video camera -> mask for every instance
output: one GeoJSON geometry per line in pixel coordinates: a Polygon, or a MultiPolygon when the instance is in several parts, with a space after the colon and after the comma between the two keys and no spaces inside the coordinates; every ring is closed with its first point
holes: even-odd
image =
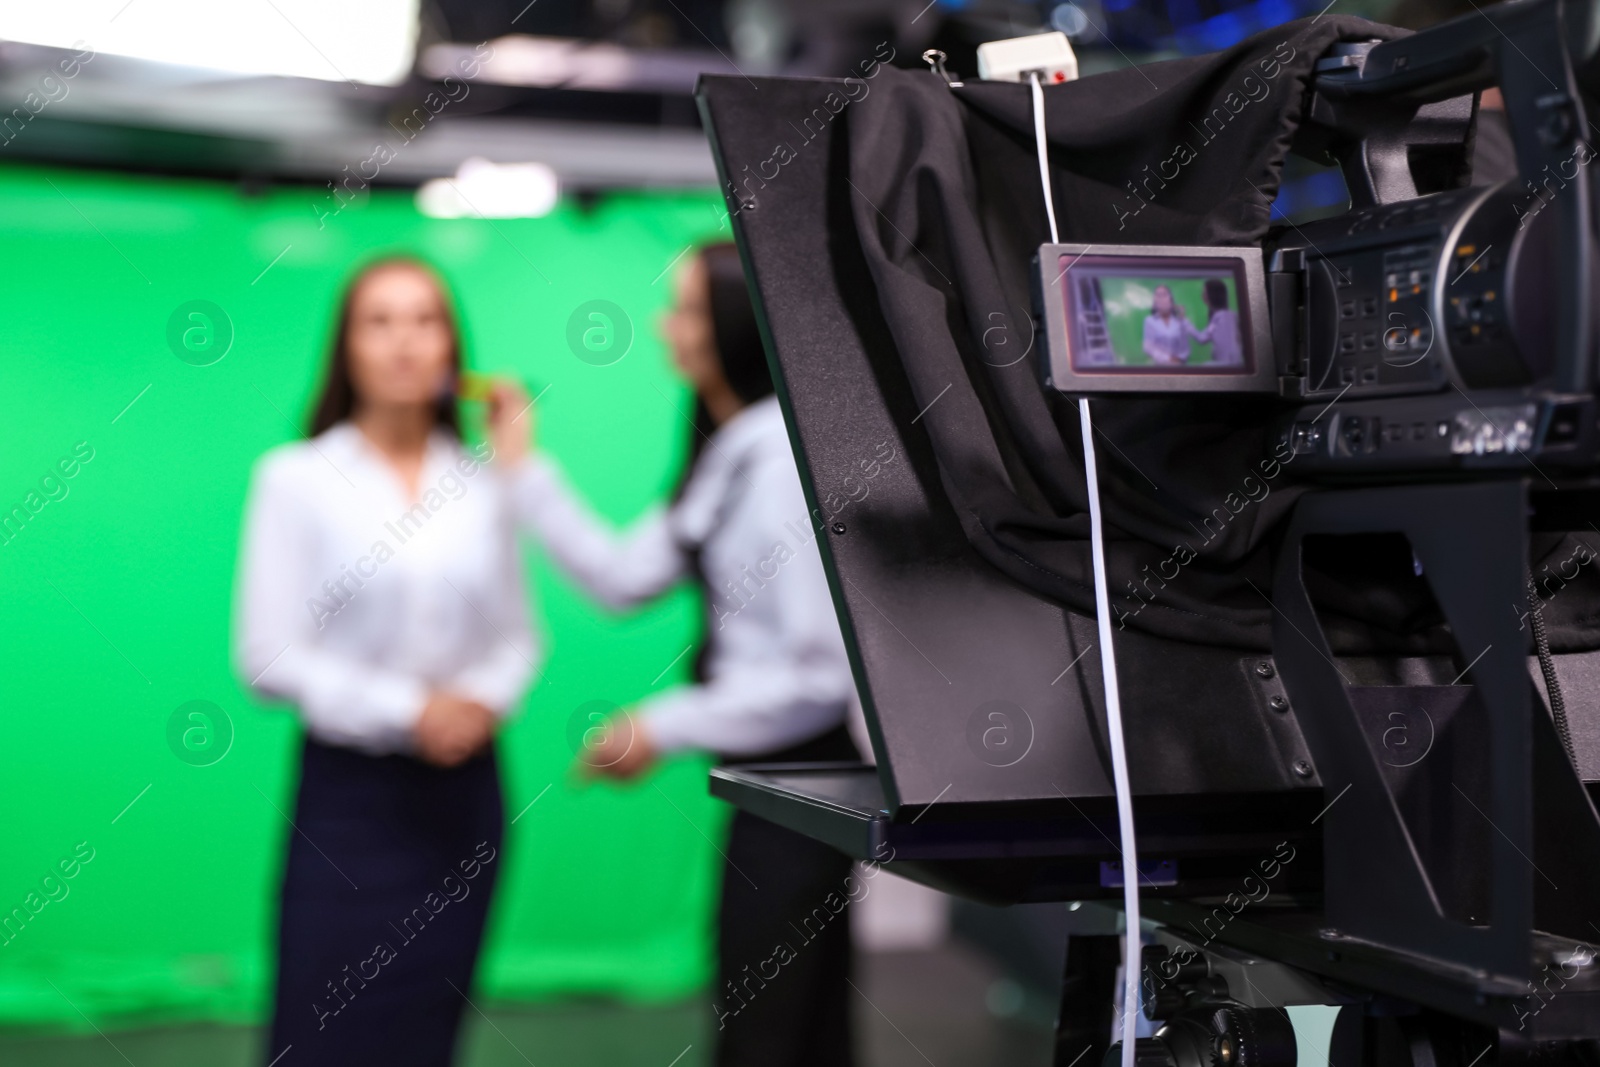
{"type": "MultiPolygon", "coordinates": [[[[1042,135],[1026,89],[896,70],[862,86],[793,79],[705,78],[699,93],[871,735],[876,765],[742,765],[713,771],[713,794],[864,861],[985,903],[1073,901],[1056,1046],[1057,1067],[1095,1065],[1110,1053],[1123,914],[1108,906],[1136,878],[1146,935],[1144,1012],[1166,1028],[1134,1046],[1140,1063],[1169,1067],[1295,1064],[1293,1005],[1340,1005],[1328,1059],[1340,1067],[1504,1067],[1600,1054],[1600,933],[1591,909],[1600,885],[1600,649],[1580,626],[1565,649],[1535,638],[1544,692],[1530,678],[1529,546],[1600,521],[1595,406],[1594,237],[1584,87],[1600,44],[1597,0],[1518,0],[1420,34],[1374,45],[1368,24],[1333,16],[1279,28],[1318,59],[1304,99],[1284,102],[1294,152],[1339,163],[1354,206],[1348,215],[1276,228],[1261,245],[1117,244],[1075,207],[1100,204],[1144,149],[1108,122],[1066,122],[1042,135]],[[1212,499],[1242,515],[1240,485],[1273,435],[1328,484],[1285,491],[1228,529],[1241,551],[1151,564],[1166,512],[1204,519],[1212,499]],[[1109,697],[1095,655],[1105,637],[1083,579],[1111,571],[1164,596],[1114,632],[1139,860],[1124,870],[1108,749],[1109,697]],[[1499,84],[1524,184],[1471,189],[1438,160],[1469,149],[1477,92],[1499,84]],[[1413,614],[1450,645],[1368,643],[1354,612],[1323,611],[1367,562],[1384,611],[1424,586],[1431,600],[1413,614]],[[1041,375],[1054,391],[1095,398],[1093,429],[1041,387],[1035,368],[984,347],[1032,282],[1041,375]],[[1106,476],[1107,560],[1084,570],[1086,470],[1106,476]],[[1084,240],[1040,246],[1043,169],[1054,185],[1084,240]],[[803,115],[806,140],[773,172],[773,130],[803,115]],[[884,454],[897,458],[845,505],[839,498],[884,454]],[[1090,469],[1073,435],[1106,450],[1090,469]],[[1562,694],[1579,728],[1566,737],[1562,694]]],[[[1131,94],[1113,71],[1049,90],[1088,114],[1097,77],[1119,119],[1160,96],[1203,101],[1236,56],[1181,59],[1131,94]]],[[[1173,196],[1147,234],[1194,232],[1211,205],[1173,196]]],[[[1191,165],[1208,197],[1234,163],[1217,151],[1191,165]]],[[[1576,618],[1593,616],[1593,590],[1562,594],[1576,618]]],[[[1263,208],[1245,192],[1218,215],[1263,208]]]]}
{"type": "Polygon", "coordinates": [[[1509,2],[1409,38],[1339,45],[1319,61],[1308,119],[1297,136],[1303,152],[1311,141],[1341,163],[1355,208],[1339,217],[1274,228],[1261,249],[1063,244],[1040,248],[1034,278],[1045,382],[1066,393],[1271,393],[1294,407],[1281,421],[1280,442],[1293,448],[1299,470],[1340,475],[1540,467],[1592,467],[1600,458],[1594,383],[1597,331],[1592,149],[1581,89],[1597,31],[1591,5],[1567,4],[1558,23],[1543,4],[1509,2]],[[1410,167],[1420,143],[1462,138],[1476,102],[1470,93],[1494,83],[1503,91],[1522,178],[1500,184],[1419,194],[1410,167]]]}

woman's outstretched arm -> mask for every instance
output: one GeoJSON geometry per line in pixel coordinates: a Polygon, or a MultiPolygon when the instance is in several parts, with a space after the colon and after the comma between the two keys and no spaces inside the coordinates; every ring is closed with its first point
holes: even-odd
{"type": "Polygon", "coordinates": [[[616,609],[633,607],[660,594],[686,574],[688,562],[673,535],[665,509],[655,508],[621,531],[596,513],[549,456],[536,455],[522,458],[506,474],[519,526],[533,533],[564,573],[604,605],[616,609]]]}
{"type": "Polygon", "coordinates": [[[615,610],[635,606],[664,592],[687,572],[688,560],[673,534],[665,508],[653,509],[621,532],[596,512],[567,479],[552,458],[531,449],[537,410],[520,386],[502,379],[491,387],[489,429],[496,467],[504,478],[519,527],[534,534],[557,565],[590,595],[615,610]]]}

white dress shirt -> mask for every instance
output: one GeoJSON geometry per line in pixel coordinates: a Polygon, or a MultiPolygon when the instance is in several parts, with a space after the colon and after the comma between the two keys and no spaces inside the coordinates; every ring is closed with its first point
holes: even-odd
{"type": "Polygon", "coordinates": [[[1143,329],[1143,349],[1156,363],[1181,363],[1187,361],[1189,354],[1189,342],[1187,332],[1187,321],[1175,312],[1165,319],[1153,311],[1146,316],[1143,329]]]}
{"type": "Polygon", "coordinates": [[[842,722],[854,690],[851,673],[780,408],[771,396],[744,409],[719,428],[706,445],[679,500],[671,508],[655,508],[620,533],[596,515],[571,488],[553,461],[541,454],[522,463],[514,474],[518,512],[559,566],[594,597],[614,608],[627,608],[654,597],[690,575],[693,546],[700,546],[700,569],[707,582],[710,612],[706,683],[680,687],[646,699],[637,710],[654,745],[663,750],[699,748],[731,756],[758,755],[802,742],[842,722]]]}
{"type": "Polygon", "coordinates": [[[375,755],[413,751],[412,730],[433,690],[447,690],[478,701],[505,717],[524,696],[540,652],[532,631],[515,527],[502,474],[441,429],[430,435],[415,501],[410,499],[398,473],[356,427],[344,421],[314,439],[282,445],[261,458],[254,469],[247,512],[236,620],[236,654],[239,672],[258,693],[295,703],[312,737],[375,755]]]}

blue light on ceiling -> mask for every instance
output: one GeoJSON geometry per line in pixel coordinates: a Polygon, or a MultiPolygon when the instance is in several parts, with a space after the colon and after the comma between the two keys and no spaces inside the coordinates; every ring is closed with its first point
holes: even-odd
{"type": "Polygon", "coordinates": [[[1161,50],[1170,49],[1189,54],[1214,51],[1231,47],[1253,34],[1312,13],[1320,4],[1315,0],[1179,0],[1102,0],[1107,17],[1106,33],[1114,44],[1138,49],[1161,50]]]}

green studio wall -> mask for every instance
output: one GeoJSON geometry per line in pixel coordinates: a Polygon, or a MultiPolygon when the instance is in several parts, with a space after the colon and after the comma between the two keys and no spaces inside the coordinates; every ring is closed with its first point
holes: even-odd
{"type": "MultiPolygon", "coordinates": [[[[0,514],[22,505],[29,520],[0,535],[0,671],[4,727],[0,758],[0,916],[13,916],[0,945],[0,1025],[90,1027],[181,1020],[260,1020],[269,1006],[276,889],[292,801],[299,728],[291,712],[250,697],[229,669],[231,598],[248,470],[263,450],[299,435],[325,357],[337,295],[354,264],[382,252],[414,252],[437,264],[457,295],[471,366],[516,375],[542,394],[537,434],[602,511],[618,522],[634,517],[670,492],[687,445],[689,396],[667,367],[654,322],[669,298],[674,264],[691,244],[728,233],[714,194],[623,194],[533,220],[435,220],[419,215],[408,192],[378,190],[324,219],[326,189],[289,186],[250,194],[228,183],[0,165],[0,396],[5,397],[0,514]],[[619,305],[632,327],[626,355],[575,353],[568,341],[573,313],[596,299],[619,305]],[[178,708],[195,700],[213,703],[224,715],[208,739],[178,708]]],[[[692,994],[711,974],[708,932],[725,811],[706,795],[705,760],[677,758],[638,786],[582,785],[570,772],[574,716],[594,700],[623,704],[686,678],[700,607],[688,589],[630,617],[610,617],[584,600],[528,547],[530,575],[550,653],[538,684],[500,741],[509,828],[477,992],[488,999],[544,999],[576,994],[659,1000],[692,994]]],[[[589,342],[616,345],[628,331],[616,325],[589,342]]]]}

